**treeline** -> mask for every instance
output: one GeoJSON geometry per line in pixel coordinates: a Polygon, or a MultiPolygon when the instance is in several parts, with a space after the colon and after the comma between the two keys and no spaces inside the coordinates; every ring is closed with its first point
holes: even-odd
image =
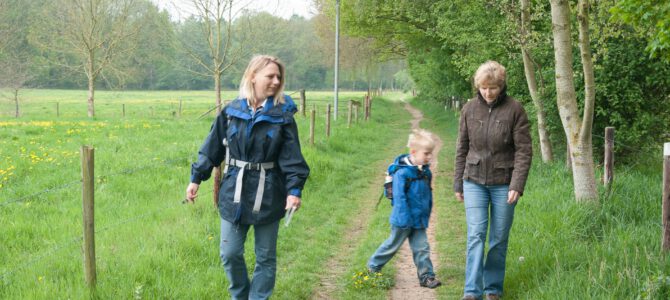
{"type": "MultiPolygon", "coordinates": [[[[318,23],[326,20],[322,18],[306,19],[297,15],[287,20],[267,13],[235,9],[229,5],[240,1],[213,1],[207,0],[181,1],[191,4],[190,12],[196,12],[183,19],[179,19],[147,0],[112,0],[72,1],[60,0],[48,1],[0,0],[0,88],[18,87],[80,89],[87,88],[89,79],[97,66],[104,65],[94,82],[95,88],[153,90],[189,90],[214,89],[214,75],[211,71],[213,58],[212,47],[219,47],[222,67],[220,86],[224,89],[237,89],[244,67],[253,54],[269,54],[277,56],[287,64],[287,89],[331,89],[333,85],[333,53],[334,43],[329,25],[318,23]],[[90,71],[86,67],[89,59],[82,48],[92,46],[73,42],[72,29],[80,29],[84,35],[88,26],[99,31],[89,41],[100,40],[100,47],[92,50],[95,61],[90,71]],[[220,23],[202,9],[214,10],[216,5],[222,5],[219,9],[222,18],[220,23]],[[212,45],[213,34],[207,30],[220,28],[220,43],[212,45]],[[90,10],[93,15],[88,17],[83,13],[90,10]]],[[[403,61],[381,61],[371,56],[345,56],[362,50],[360,44],[344,44],[341,49],[347,61],[340,69],[340,88],[363,90],[372,87],[395,88],[396,82],[394,75],[406,67],[403,61]]]]}
{"type": "MultiPolygon", "coordinates": [[[[549,1],[531,0],[363,0],[359,1],[341,1],[342,27],[350,35],[375,38],[379,45],[388,45],[383,50],[407,58],[409,72],[420,92],[420,97],[434,101],[442,101],[453,96],[469,98],[474,94],[471,85],[472,75],[478,66],[487,60],[500,61],[508,70],[508,93],[525,103],[531,117],[537,118],[525,74],[522,49],[526,50],[537,84],[538,97],[546,113],[546,126],[554,146],[565,151],[565,133],[560,120],[557,105],[555,63],[552,29],[552,13],[549,1]],[[522,5],[527,7],[527,26],[522,21],[522,5]]],[[[595,107],[593,127],[594,145],[598,148],[602,143],[602,135],[606,126],[616,126],[617,153],[632,154],[646,147],[656,147],[670,137],[670,23],[670,3],[660,3],[637,0],[578,1],[586,5],[590,30],[590,45],[595,76],[595,107]]],[[[585,92],[583,70],[579,47],[577,1],[568,1],[571,10],[574,81],[580,112],[583,107],[585,92]]],[[[334,16],[335,0],[318,0],[322,11],[330,17],[334,16]]],[[[639,159],[635,154],[625,158],[639,159]]]]}

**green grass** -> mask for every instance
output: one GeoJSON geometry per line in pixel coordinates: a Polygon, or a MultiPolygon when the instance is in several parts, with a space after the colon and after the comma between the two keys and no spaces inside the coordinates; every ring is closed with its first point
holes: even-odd
{"type": "MultiPolygon", "coordinates": [[[[152,298],[196,299],[227,298],[227,284],[218,256],[219,219],[211,201],[211,181],[205,182],[196,205],[181,205],[190,167],[214,115],[197,118],[212,106],[212,92],[98,92],[99,99],[96,118],[86,118],[85,91],[26,90],[22,118],[11,118],[12,104],[0,100],[0,214],[0,299],[92,298],[84,282],[81,251],[81,205],[79,147],[86,143],[96,148],[96,244],[98,284],[93,298],[107,299],[152,298]],[[181,117],[171,115],[177,99],[184,99],[184,112],[181,117]],[[133,104],[124,119],[120,117],[119,103],[133,104]],[[54,116],[55,101],[60,102],[61,117],[54,116]]],[[[609,195],[601,188],[599,205],[574,202],[571,175],[561,161],[545,165],[536,153],[525,194],[517,208],[509,246],[505,294],[510,299],[666,299],[670,286],[663,281],[670,273],[670,265],[661,251],[661,159],[657,165],[641,165],[631,168],[616,166],[613,187],[609,195]]],[[[325,137],[323,109],[333,98],[329,92],[307,92],[308,105],[319,104],[315,146],[308,145],[308,118],[297,117],[304,154],[312,170],[304,195],[304,205],[289,227],[280,228],[278,272],[274,299],[307,299],[313,296],[328,260],[335,255],[345,256],[349,266],[337,278],[337,299],[386,299],[388,290],[375,288],[359,289],[354,286],[352,276],[363,268],[368,257],[387,236],[389,206],[383,203],[371,215],[360,215],[361,207],[377,199],[370,196],[370,186],[377,184],[383,164],[405,150],[403,146],[409,130],[409,115],[397,101],[374,100],[372,119],[346,128],[346,112],[334,126],[330,140],[325,137]],[[367,218],[367,228],[350,252],[338,253],[353,218],[367,218]]],[[[458,116],[433,103],[413,102],[426,116],[421,126],[439,134],[444,142],[434,196],[439,218],[436,223],[438,262],[437,276],[446,284],[437,290],[439,299],[456,299],[462,295],[465,248],[465,225],[462,205],[454,200],[451,181],[458,116]]],[[[253,259],[252,234],[249,238],[246,257],[251,267],[253,259]]],[[[392,263],[383,272],[391,279],[396,273],[392,263]]],[[[364,96],[360,94],[341,95],[340,100],[364,96]]],[[[387,95],[388,99],[397,100],[400,95],[387,95]]]]}
{"type": "MultiPolygon", "coordinates": [[[[105,299],[151,298],[200,299],[227,297],[227,282],[218,257],[219,217],[212,206],[211,181],[203,183],[199,200],[193,205],[181,205],[189,176],[190,162],[196,158],[197,149],[207,135],[213,116],[196,119],[214,101],[192,100],[199,107],[179,118],[168,114],[146,114],[148,107],[169,107],[173,94],[182,93],[187,99],[196,99],[201,92],[127,92],[107,92],[117,98],[109,102],[134,99],[138,114],[120,118],[115,109],[106,110],[104,105],[99,105],[95,119],[85,118],[85,100],[75,100],[73,95],[86,95],[81,91],[48,91],[32,90],[24,92],[33,99],[25,103],[22,118],[4,117],[0,120],[0,176],[0,211],[0,299],[90,298],[84,282],[81,252],[81,205],[79,149],[82,144],[95,146],[97,290],[93,297],[105,299]],[[61,101],[59,119],[47,113],[39,114],[45,104],[55,100],[61,101]]],[[[326,139],[323,116],[317,118],[315,146],[308,145],[308,118],[297,117],[304,155],[313,171],[303,195],[304,205],[288,228],[282,226],[280,231],[277,284],[274,297],[278,299],[303,299],[311,296],[326,261],[332,254],[332,246],[347,237],[345,231],[373,177],[378,176],[377,161],[397,153],[387,147],[387,142],[405,138],[404,126],[409,117],[399,104],[379,100],[374,108],[372,121],[366,122],[360,120],[347,130],[345,116],[334,125],[331,139],[326,139]]],[[[307,93],[309,101],[325,104],[332,99],[332,93],[307,93]]],[[[251,267],[254,258],[251,234],[245,255],[251,267]]],[[[362,100],[363,93],[345,95],[362,100]]],[[[104,102],[104,92],[99,92],[99,104],[104,102]]]]}

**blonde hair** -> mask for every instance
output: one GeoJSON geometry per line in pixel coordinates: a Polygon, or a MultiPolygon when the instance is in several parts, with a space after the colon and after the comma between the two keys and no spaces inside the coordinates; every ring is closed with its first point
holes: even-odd
{"type": "Polygon", "coordinates": [[[273,63],[278,66],[280,74],[280,84],[274,97],[274,104],[280,103],[284,103],[283,91],[285,82],[285,68],[283,63],[276,57],[268,55],[255,55],[250,61],[243,75],[240,85],[239,93],[241,98],[246,98],[249,104],[255,101],[256,97],[254,87],[252,80],[256,73],[270,64],[273,63]]]}
{"type": "Polygon", "coordinates": [[[426,130],[422,129],[416,129],[409,135],[407,147],[411,149],[423,149],[432,151],[435,147],[435,141],[434,137],[432,133],[426,130]]]}
{"type": "Polygon", "coordinates": [[[497,62],[489,60],[479,66],[479,67],[475,73],[473,82],[476,89],[478,89],[483,83],[487,82],[498,85],[501,88],[505,86],[506,82],[506,70],[504,66],[497,62]]]}

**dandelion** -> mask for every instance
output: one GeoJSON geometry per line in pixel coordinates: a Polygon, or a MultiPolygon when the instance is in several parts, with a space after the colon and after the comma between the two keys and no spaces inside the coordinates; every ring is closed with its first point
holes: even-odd
{"type": "Polygon", "coordinates": [[[38,279],[39,282],[42,282],[44,278],[42,277],[44,276],[39,276],[38,279]]]}
{"type": "Polygon", "coordinates": [[[213,238],[213,237],[211,234],[209,237],[208,235],[208,240],[212,240],[213,238]]]}

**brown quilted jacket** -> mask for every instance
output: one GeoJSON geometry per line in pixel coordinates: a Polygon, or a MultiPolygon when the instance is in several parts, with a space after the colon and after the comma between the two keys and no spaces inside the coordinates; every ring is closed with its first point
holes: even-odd
{"type": "Polygon", "coordinates": [[[532,144],[529,130],[530,126],[526,112],[521,104],[509,96],[503,91],[496,100],[490,105],[479,95],[466,103],[463,107],[461,113],[455,163],[454,186],[454,192],[463,193],[463,179],[481,184],[490,185],[510,184],[509,189],[523,193],[532,159],[532,144]]]}

